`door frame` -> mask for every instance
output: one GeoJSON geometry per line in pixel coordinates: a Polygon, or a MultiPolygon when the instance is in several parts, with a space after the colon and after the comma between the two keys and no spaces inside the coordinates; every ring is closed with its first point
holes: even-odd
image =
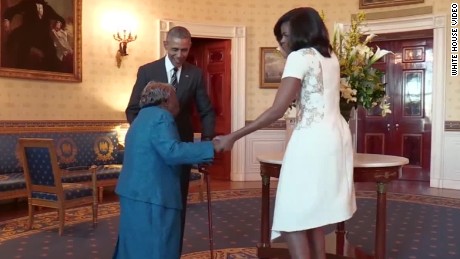
{"type": "MultiPolygon", "coordinates": [[[[246,125],[245,124],[246,70],[246,27],[241,26],[202,24],[183,21],[166,20],[160,19],[158,23],[159,45],[158,43],[160,58],[166,54],[163,45],[163,41],[166,40],[166,36],[169,29],[175,26],[182,26],[188,29],[193,37],[211,38],[220,39],[231,39],[231,111],[232,115],[231,122],[231,130],[234,131],[246,125]]],[[[239,141],[235,142],[231,154],[231,166],[230,177],[232,181],[245,181],[245,137],[239,141]]]]}
{"type": "Polygon", "coordinates": [[[433,29],[433,75],[432,82],[436,82],[436,87],[433,86],[432,115],[431,152],[430,183],[430,187],[442,187],[441,183],[443,166],[443,156],[445,112],[446,62],[446,15],[425,15],[423,16],[416,16],[368,21],[363,31],[369,30],[373,33],[377,34],[413,31],[428,29],[433,29]]]}

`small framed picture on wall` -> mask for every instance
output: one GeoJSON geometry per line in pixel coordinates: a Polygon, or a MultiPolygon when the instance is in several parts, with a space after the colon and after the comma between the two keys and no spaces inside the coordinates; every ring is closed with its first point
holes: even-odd
{"type": "Polygon", "coordinates": [[[274,47],[260,47],[260,88],[278,88],[279,84],[280,84],[285,62],[285,59],[279,51],[274,47]]]}
{"type": "Polygon", "coordinates": [[[373,8],[386,7],[404,5],[415,4],[420,3],[424,3],[424,0],[359,0],[359,9],[366,9],[373,8]]]}

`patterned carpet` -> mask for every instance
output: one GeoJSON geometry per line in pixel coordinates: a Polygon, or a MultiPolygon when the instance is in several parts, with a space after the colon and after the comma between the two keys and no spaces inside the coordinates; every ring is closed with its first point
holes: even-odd
{"type": "MultiPolygon", "coordinates": [[[[111,258],[118,228],[118,202],[100,205],[99,216],[99,223],[96,229],[92,228],[89,207],[69,210],[66,216],[66,227],[62,238],[57,235],[57,213],[43,213],[36,218],[33,231],[25,231],[27,221],[26,217],[0,223],[0,258],[111,258]]],[[[388,193],[387,258],[460,258],[460,205],[460,200],[456,199],[406,194],[394,194],[388,193]]],[[[259,240],[260,222],[260,190],[256,189],[237,190],[213,192],[215,259],[238,258],[256,258],[255,246],[259,240]]],[[[207,210],[206,203],[199,203],[197,193],[190,196],[184,246],[184,259],[194,259],[209,258],[209,248],[207,228],[207,210]]],[[[358,210],[354,217],[346,223],[350,241],[368,253],[372,253],[374,236],[375,192],[358,192],[358,210]]],[[[328,226],[327,231],[333,232],[333,226],[328,226]]]]}

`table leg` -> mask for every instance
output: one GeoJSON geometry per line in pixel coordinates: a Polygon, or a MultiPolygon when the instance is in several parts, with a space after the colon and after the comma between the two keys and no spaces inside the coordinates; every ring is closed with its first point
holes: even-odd
{"type": "Polygon", "coordinates": [[[375,253],[376,259],[385,259],[386,225],[386,184],[381,182],[377,183],[377,184],[377,201],[376,222],[375,245],[375,253]]]}
{"type": "Polygon", "coordinates": [[[336,232],[335,230],[336,238],[336,251],[335,251],[337,255],[344,255],[345,239],[346,232],[345,229],[345,223],[344,221],[336,224],[336,232]]]}
{"type": "Polygon", "coordinates": [[[270,247],[269,221],[270,205],[270,177],[268,176],[263,175],[262,178],[262,190],[261,219],[261,246],[264,247],[270,247]]]}

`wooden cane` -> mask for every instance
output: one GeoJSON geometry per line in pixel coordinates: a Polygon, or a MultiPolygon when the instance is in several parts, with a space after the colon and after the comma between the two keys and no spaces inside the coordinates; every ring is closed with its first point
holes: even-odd
{"type": "Polygon", "coordinates": [[[200,166],[199,167],[199,171],[203,173],[205,178],[206,183],[207,197],[208,217],[208,231],[209,235],[210,257],[211,259],[215,258],[213,256],[214,252],[213,245],[213,229],[212,214],[211,197],[210,180],[209,173],[207,169],[207,166],[202,165],[200,166]]]}

